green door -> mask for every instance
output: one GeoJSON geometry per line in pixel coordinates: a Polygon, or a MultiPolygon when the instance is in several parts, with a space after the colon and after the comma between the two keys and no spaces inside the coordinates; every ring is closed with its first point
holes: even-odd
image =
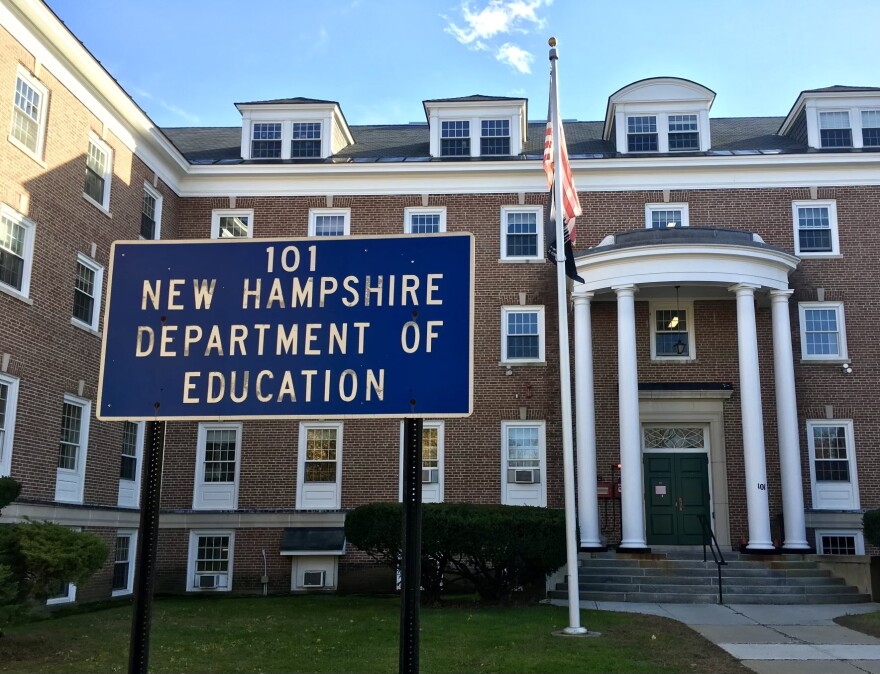
{"type": "Polygon", "coordinates": [[[702,529],[698,516],[702,515],[709,521],[708,459],[706,453],[669,453],[655,454],[645,453],[643,457],[646,500],[647,545],[702,545],[702,529]]]}

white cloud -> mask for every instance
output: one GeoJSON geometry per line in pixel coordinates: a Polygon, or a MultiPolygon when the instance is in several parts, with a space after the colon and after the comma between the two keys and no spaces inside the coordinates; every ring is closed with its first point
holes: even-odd
{"type": "Polygon", "coordinates": [[[509,40],[499,45],[500,38],[515,34],[527,35],[531,30],[543,28],[546,22],[538,13],[538,9],[551,4],[552,0],[489,0],[488,4],[481,9],[476,10],[469,0],[464,0],[461,6],[462,26],[444,17],[448,23],[444,31],[453,36],[460,43],[475,51],[485,51],[493,53],[498,61],[512,67],[520,73],[527,74],[531,72],[531,65],[534,60],[534,55],[509,40]]]}
{"type": "Polygon", "coordinates": [[[513,32],[528,33],[528,23],[537,28],[543,27],[544,22],[536,13],[540,7],[550,4],[550,0],[491,0],[482,10],[474,11],[469,1],[465,0],[461,7],[462,17],[466,25],[461,27],[451,21],[445,31],[453,35],[461,44],[469,45],[475,41],[488,39],[501,34],[508,34],[513,32]]]}
{"type": "Polygon", "coordinates": [[[167,111],[191,123],[196,124],[200,123],[200,117],[194,114],[190,113],[175,105],[167,103],[166,101],[159,99],[158,101],[161,107],[167,111]]]}
{"type": "Polygon", "coordinates": [[[534,56],[528,52],[511,43],[505,43],[496,51],[496,59],[501,62],[511,66],[521,73],[528,74],[531,72],[531,64],[534,60],[534,56]]]}

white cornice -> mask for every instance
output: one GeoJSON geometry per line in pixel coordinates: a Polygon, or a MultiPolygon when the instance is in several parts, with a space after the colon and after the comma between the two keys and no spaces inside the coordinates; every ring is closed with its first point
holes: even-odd
{"type": "Polygon", "coordinates": [[[20,44],[36,58],[115,135],[153,170],[176,192],[180,181],[189,164],[158,128],[41,0],[1,0],[0,5],[0,22],[20,44]]]}

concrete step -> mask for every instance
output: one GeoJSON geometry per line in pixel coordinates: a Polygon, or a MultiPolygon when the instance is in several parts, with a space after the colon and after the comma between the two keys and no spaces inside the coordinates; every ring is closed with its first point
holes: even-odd
{"type": "MultiPolygon", "coordinates": [[[[867,594],[834,594],[812,595],[797,594],[789,595],[775,595],[748,593],[729,593],[725,591],[723,595],[724,604],[765,604],[769,605],[832,604],[841,604],[864,603],[872,600],[867,594]]],[[[664,603],[713,604],[718,603],[718,592],[705,593],[662,592],[656,593],[628,592],[612,592],[597,591],[593,592],[580,592],[581,601],[664,603]]],[[[552,590],[548,592],[548,598],[567,600],[567,592],[563,590],[552,590]]]]}
{"type": "MultiPolygon", "coordinates": [[[[686,585],[718,584],[717,574],[699,576],[672,574],[579,574],[579,582],[582,584],[586,582],[593,584],[604,583],[621,583],[632,584],[644,583],[686,585]]],[[[843,586],[845,580],[827,575],[816,577],[759,577],[722,574],[722,584],[728,585],[735,584],[749,585],[754,587],[773,586],[794,586],[798,585],[811,586],[843,586]]]]}

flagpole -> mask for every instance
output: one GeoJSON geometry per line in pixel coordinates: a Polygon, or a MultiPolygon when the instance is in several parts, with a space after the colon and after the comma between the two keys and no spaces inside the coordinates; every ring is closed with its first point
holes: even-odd
{"type": "Polygon", "coordinates": [[[561,144],[559,136],[561,120],[558,103],[557,56],[556,38],[550,38],[551,93],[554,175],[554,197],[556,212],[556,242],[560,367],[560,387],[562,419],[563,461],[566,542],[566,553],[568,576],[569,626],[563,630],[566,635],[586,634],[588,630],[580,625],[580,602],[576,524],[575,486],[572,417],[571,377],[567,309],[568,302],[565,264],[564,201],[563,203],[561,144]]]}

